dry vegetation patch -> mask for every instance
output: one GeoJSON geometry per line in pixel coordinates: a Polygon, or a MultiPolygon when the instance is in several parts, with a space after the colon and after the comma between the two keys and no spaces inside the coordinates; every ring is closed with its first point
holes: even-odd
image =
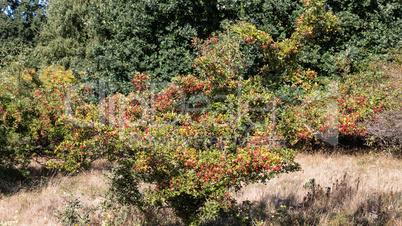
{"type": "Polygon", "coordinates": [[[402,168],[401,161],[384,154],[351,156],[345,155],[330,155],[316,154],[312,155],[300,154],[297,159],[302,165],[303,171],[286,175],[272,181],[266,185],[253,186],[246,188],[238,194],[239,200],[253,200],[255,204],[254,216],[258,216],[268,225],[270,223],[286,225],[318,225],[332,225],[381,224],[400,225],[402,221],[401,189],[402,181],[400,174],[402,168]]]}
{"type": "MultiPolygon", "coordinates": [[[[281,225],[330,225],[379,224],[398,225],[402,224],[402,189],[402,179],[400,175],[402,168],[401,160],[386,154],[356,155],[349,155],[299,154],[296,159],[301,163],[303,171],[280,176],[272,180],[267,185],[261,184],[249,185],[235,195],[240,203],[249,199],[252,208],[244,210],[249,212],[254,223],[281,225]]],[[[110,166],[105,163],[98,163],[92,171],[72,176],[64,176],[60,175],[53,177],[41,186],[34,189],[23,189],[12,195],[0,197],[0,225],[61,225],[61,218],[54,217],[58,213],[63,213],[74,198],[82,206],[81,213],[85,212],[83,209],[98,206],[103,200],[103,194],[108,190],[103,175],[110,166]]],[[[124,218],[123,224],[143,223],[173,225],[179,223],[170,210],[165,209],[147,216],[143,216],[133,209],[125,208],[105,212],[88,215],[90,223],[99,224],[103,222],[114,214],[120,214],[120,218],[124,218]]],[[[210,225],[222,225],[235,224],[232,219],[219,219],[210,225]]]]}
{"type": "Polygon", "coordinates": [[[108,164],[102,161],[98,161],[93,169],[87,172],[76,175],[50,175],[39,165],[33,164],[31,169],[34,174],[34,188],[16,186],[18,193],[12,193],[8,195],[0,194],[0,225],[60,225],[60,221],[55,216],[58,212],[63,212],[71,194],[78,198],[81,203],[86,206],[94,206],[99,204],[103,199],[102,194],[105,194],[107,188],[103,179],[103,174],[107,172],[108,164]]]}
{"type": "Polygon", "coordinates": [[[372,136],[371,140],[373,148],[386,150],[391,153],[401,156],[402,142],[402,53],[395,53],[393,62],[387,63],[381,63],[373,64],[370,70],[375,71],[382,71],[384,77],[389,80],[388,87],[394,91],[392,98],[393,104],[392,108],[378,115],[376,120],[371,122],[367,126],[367,131],[372,136]]]}

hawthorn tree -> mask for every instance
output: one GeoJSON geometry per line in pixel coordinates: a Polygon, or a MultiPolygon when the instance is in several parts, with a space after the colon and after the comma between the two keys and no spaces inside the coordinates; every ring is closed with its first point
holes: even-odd
{"type": "MultiPolygon", "coordinates": [[[[323,79],[324,76],[311,69],[305,69],[300,63],[303,47],[316,38],[328,33],[338,32],[338,19],[332,14],[325,11],[324,3],[317,0],[304,1],[304,11],[296,21],[295,31],[286,38],[276,41],[270,34],[245,21],[226,25],[224,32],[214,34],[207,38],[195,38],[192,43],[197,55],[190,65],[195,74],[173,77],[171,85],[152,83],[152,76],[144,73],[125,74],[130,79],[133,92],[123,94],[118,92],[113,95],[101,97],[100,103],[96,105],[88,101],[97,89],[113,88],[113,83],[77,83],[71,71],[52,67],[37,73],[32,70],[15,70],[3,74],[0,89],[1,143],[3,148],[0,163],[10,162],[15,158],[30,160],[34,154],[56,159],[47,163],[49,167],[75,172],[86,167],[95,159],[105,158],[118,164],[111,179],[112,193],[119,203],[136,205],[142,211],[169,205],[186,224],[198,224],[226,214],[235,214],[233,192],[250,183],[265,182],[275,176],[301,169],[294,159],[296,151],[319,139],[328,139],[340,134],[365,134],[364,127],[358,123],[375,117],[375,113],[387,108],[386,89],[367,80],[357,90],[352,89],[356,78],[348,74],[348,59],[338,58],[338,73],[345,81],[323,79]],[[139,185],[144,182],[151,185],[140,192],[139,185]],[[334,102],[337,108],[328,108],[328,102],[334,102]],[[252,54],[258,53],[258,61],[252,54]]],[[[75,42],[77,37],[88,40],[77,31],[82,27],[76,25],[69,30],[56,30],[75,42]]],[[[85,9],[70,6],[72,22],[85,9]]]]}
{"type": "Polygon", "coordinates": [[[195,39],[193,45],[199,54],[192,66],[196,71],[195,75],[177,76],[170,85],[160,87],[154,83],[150,83],[150,75],[138,73],[132,79],[136,91],[127,95],[117,94],[105,98],[97,107],[85,105],[66,115],[60,123],[70,131],[70,135],[57,147],[56,153],[63,162],[48,163],[61,169],[74,170],[96,158],[106,155],[112,161],[117,160],[119,164],[116,176],[111,179],[113,193],[119,202],[138,206],[141,210],[146,211],[150,208],[170,205],[185,224],[194,224],[213,219],[222,214],[233,213],[233,192],[250,183],[265,182],[278,174],[299,170],[299,166],[294,160],[296,150],[288,148],[281,142],[285,139],[277,129],[277,125],[280,115],[275,110],[285,103],[276,96],[276,90],[285,84],[297,86],[304,95],[314,92],[318,86],[313,83],[316,73],[310,70],[300,71],[296,61],[299,49],[316,33],[334,31],[337,25],[337,19],[331,14],[325,12],[321,1],[314,0],[305,2],[305,12],[298,21],[296,30],[289,39],[275,42],[270,35],[247,23],[240,22],[227,26],[226,32],[210,36],[207,40],[195,39]],[[245,77],[244,73],[247,68],[249,46],[258,46],[265,62],[254,76],[245,77]],[[141,181],[152,185],[140,193],[138,186],[141,181]]]}
{"type": "MultiPolygon", "coordinates": [[[[66,134],[66,129],[57,125],[58,120],[65,112],[65,106],[64,101],[67,93],[69,93],[70,87],[76,80],[70,71],[66,71],[58,67],[50,67],[38,73],[32,69],[27,69],[20,65],[15,63],[0,73],[0,143],[1,147],[0,152],[0,166],[6,168],[15,167],[19,164],[23,168],[32,160],[37,157],[48,158],[55,157],[54,150],[61,142],[66,134]]],[[[78,94],[71,100],[80,103],[84,101],[78,94]]]]}
{"type": "MultiPolygon", "coordinates": [[[[313,40],[338,31],[338,20],[334,15],[325,11],[324,3],[318,0],[304,1],[304,11],[296,21],[294,32],[284,38],[277,40],[269,34],[246,22],[227,24],[224,32],[214,34],[205,39],[195,38],[191,44],[197,53],[194,61],[188,62],[195,74],[174,77],[170,85],[152,83],[152,76],[142,73],[126,73],[124,62],[117,59],[123,56],[119,51],[130,51],[130,48],[118,48],[110,61],[115,61],[116,65],[101,70],[117,73],[120,69],[125,73],[122,80],[130,78],[134,92],[126,94],[128,90],[103,98],[97,106],[87,101],[93,94],[94,89],[77,83],[71,71],[51,67],[38,73],[17,67],[8,72],[3,71],[0,91],[1,141],[2,146],[0,164],[12,164],[30,160],[35,155],[57,159],[48,162],[48,166],[70,171],[76,171],[86,167],[95,159],[105,157],[120,164],[111,180],[113,194],[120,203],[133,204],[145,212],[150,208],[169,205],[186,224],[194,224],[213,219],[222,214],[234,214],[232,193],[248,183],[265,182],[278,174],[298,170],[299,166],[294,160],[296,151],[301,148],[307,148],[311,141],[336,137],[338,133],[365,135],[364,127],[358,123],[375,117],[375,113],[387,107],[385,89],[366,82],[364,89],[352,90],[355,78],[347,75],[349,59],[338,58],[338,73],[346,80],[338,86],[336,80],[325,80],[314,70],[305,68],[300,63],[303,47],[313,40]],[[138,187],[143,181],[152,185],[140,193],[138,187]],[[327,102],[334,102],[338,109],[328,109],[327,102]],[[336,92],[324,90],[332,87],[336,92]]],[[[47,25],[49,38],[47,48],[58,47],[59,40],[70,40],[76,48],[63,47],[56,58],[60,60],[66,59],[70,66],[91,54],[91,36],[102,31],[96,40],[111,44],[106,49],[118,46],[120,36],[124,47],[128,36],[142,44],[141,39],[149,35],[131,37],[130,31],[98,27],[96,33],[85,23],[86,17],[102,19],[95,15],[86,15],[87,9],[81,2],[67,1],[64,5],[56,1],[51,4],[55,20],[47,25]],[[65,21],[56,16],[59,11],[69,15],[65,21]],[[57,8],[58,4],[65,6],[57,8]]],[[[177,5],[190,3],[169,2],[157,9],[144,2],[136,6],[150,11],[178,9],[177,5]]],[[[174,42],[167,36],[161,36],[167,46],[174,42]]],[[[195,31],[189,28],[188,32],[181,33],[183,40],[195,31]]],[[[119,22],[126,26],[127,18],[119,18],[119,22]]],[[[146,24],[151,26],[154,18],[149,17],[146,24]]],[[[99,11],[114,9],[106,6],[99,11]]],[[[153,45],[149,45],[150,51],[155,49],[153,45]]],[[[183,13],[184,18],[192,16],[183,13]]]]}

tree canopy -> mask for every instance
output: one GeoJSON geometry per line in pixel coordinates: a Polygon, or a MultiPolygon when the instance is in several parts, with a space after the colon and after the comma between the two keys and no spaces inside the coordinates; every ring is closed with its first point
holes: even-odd
{"type": "Polygon", "coordinates": [[[0,67],[5,65],[8,62],[18,61],[16,57],[22,55],[24,63],[29,64],[32,68],[34,65],[29,61],[33,60],[24,55],[29,55],[29,52],[39,43],[39,39],[44,23],[46,22],[45,7],[39,0],[0,0],[0,7],[1,10],[0,15],[0,67]]]}

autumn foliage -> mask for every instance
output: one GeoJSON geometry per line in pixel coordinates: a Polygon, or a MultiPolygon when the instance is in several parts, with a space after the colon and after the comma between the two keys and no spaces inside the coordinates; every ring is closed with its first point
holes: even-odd
{"type": "Polygon", "coordinates": [[[362,84],[362,89],[355,89],[353,78],[345,72],[341,78],[324,83],[316,71],[304,68],[298,64],[300,49],[318,34],[338,31],[338,20],[333,14],[325,12],[322,1],[313,0],[304,2],[304,12],[297,21],[297,28],[290,38],[275,42],[270,35],[245,22],[237,22],[226,27],[226,31],[212,36],[205,40],[195,38],[192,45],[198,52],[198,56],[194,61],[195,75],[173,77],[171,84],[165,85],[152,83],[148,74],[136,73],[132,78],[134,90],[126,96],[119,93],[103,98],[96,104],[87,100],[95,93],[83,83],[78,83],[70,71],[52,67],[39,72],[23,69],[21,73],[23,77],[2,81],[0,92],[0,125],[2,129],[2,156],[0,162],[15,159],[28,160],[34,156],[41,156],[49,159],[48,166],[73,172],[87,168],[94,159],[103,158],[119,163],[117,174],[113,180],[115,198],[122,203],[138,205],[142,210],[169,205],[186,224],[194,224],[213,219],[223,213],[234,214],[232,193],[249,183],[264,182],[279,174],[300,170],[299,165],[294,160],[295,154],[300,148],[309,149],[313,141],[335,139],[340,135],[365,135],[365,127],[358,123],[375,118],[376,113],[388,107],[386,90],[375,84],[362,84]],[[248,77],[244,75],[250,55],[246,51],[252,48],[259,50],[264,58],[255,75],[248,77]],[[140,192],[138,187],[141,182],[150,183],[150,187],[140,192]]]}

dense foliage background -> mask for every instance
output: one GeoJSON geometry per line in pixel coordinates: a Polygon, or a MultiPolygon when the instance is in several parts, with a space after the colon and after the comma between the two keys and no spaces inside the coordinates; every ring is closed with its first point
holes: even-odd
{"type": "MultiPolygon", "coordinates": [[[[155,81],[168,81],[179,74],[193,74],[192,62],[195,55],[194,49],[190,47],[193,37],[205,38],[221,29],[223,24],[239,20],[254,24],[257,28],[270,34],[276,42],[290,37],[296,26],[296,21],[302,11],[302,4],[295,0],[287,0],[273,1],[269,0],[241,1],[225,0],[203,1],[176,1],[172,0],[156,1],[81,1],[73,0],[61,1],[57,0],[45,1],[2,1],[0,8],[2,8],[1,18],[2,62],[13,61],[17,55],[25,66],[32,68],[45,68],[50,65],[61,65],[77,74],[81,72],[91,75],[96,73],[104,79],[118,83],[120,92],[128,93],[132,87],[127,83],[136,72],[152,74],[155,81]],[[28,55],[22,60],[22,55],[28,55]]],[[[373,55],[386,53],[390,49],[400,48],[401,42],[401,4],[398,0],[375,1],[339,1],[325,1],[325,9],[339,18],[341,29],[339,33],[320,34],[303,48],[303,57],[299,60],[303,67],[315,70],[321,74],[332,75],[336,72],[336,61],[343,57],[348,58],[352,72],[357,70],[358,64],[373,55]]],[[[250,52],[251,57],[249,67],[253,69],[253,63],[258,65],[260,58],[256,52],[250,52]]]]}

